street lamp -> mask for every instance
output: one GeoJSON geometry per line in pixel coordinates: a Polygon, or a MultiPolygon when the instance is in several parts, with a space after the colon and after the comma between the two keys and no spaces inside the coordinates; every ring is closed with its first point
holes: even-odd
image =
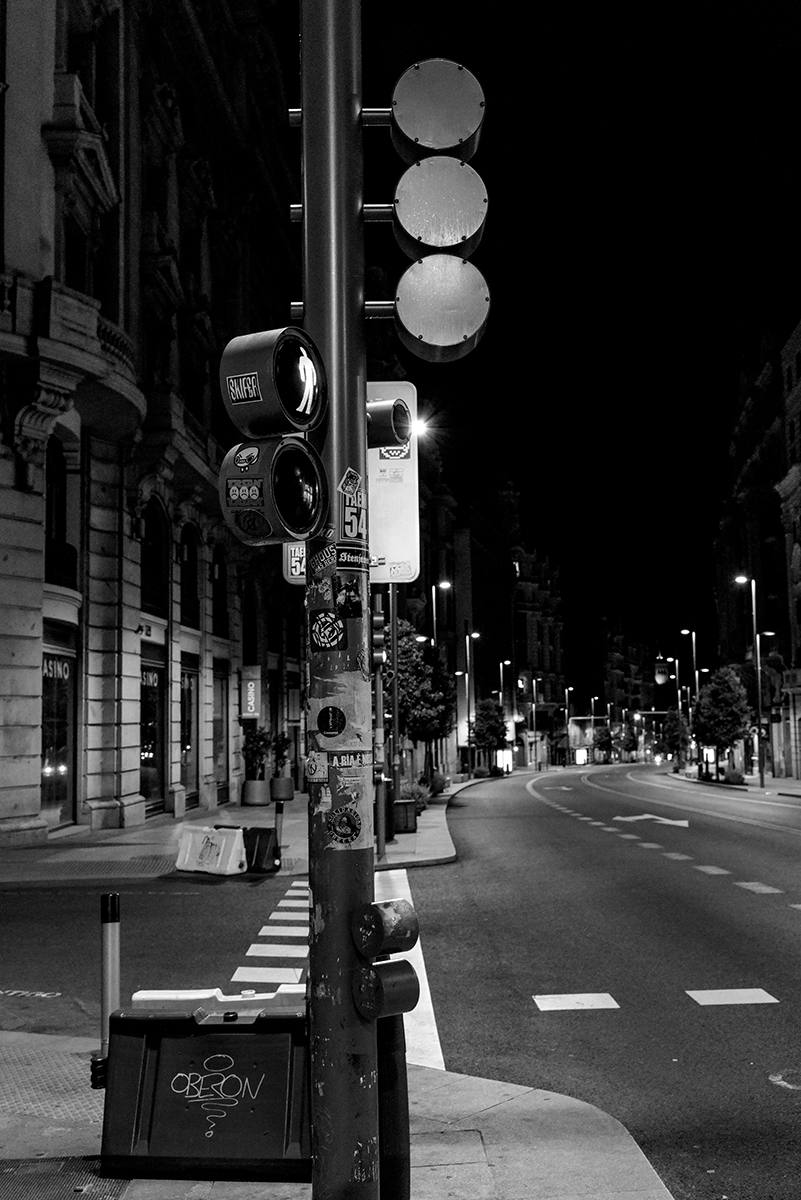
{"type": "Polygon", "coordinates": [[[591,745],[592,761],[595,762],[595,739],[594,735],[595,719],[595,702],[600,698],[597,696],[591,696],[591,745]]]}
{"type": "Polygon", "coordinates": [[[465,621],[465,665],[467,732],[468,758],[468,778],[472,778],[473,770],[473,756],[474,750],[471,740],[471,726],[472,722],[471,703],[471,641],[480,637],[479,632],[468,630],[468,623],[465,621]]]}
{"type": "Polygon", "coordinates": [[[504,666],[511,666],[511,659],[499,660],[499,682],[500,686],[499,691],[499,697],[500,707],[504,710],[504,666]]]}
{"type": "Polygon", "coordinates": [[[760,788],[764,788],[764,768],[762,726],[762,689],[760,644],[757,624],[756,579],[743,574],[735,576],[734,582],[741,585],[750,583],[752,618],[752,628],[755,660],[757,696],[757,754],[760,788]]]}
{"type": "Polygon", "coordinates": [[[431,645],[435,648],[437,644],[437,620],[436,597],[437,589],[444,590],[450,589],[452,585],[449,580],[442,580],[431,586],[432,606],[432,634],[431,645]]]}
{"type": "Polygon", "coordinates": [[[696,631],[684,628],[679,631],[682,635],[691,637],[693,667],[695,691],[696,700],[699,692],[699,674],[697,665],[696,646],[696,631]]]}
{"type": "Polygon", "coordinates": [[[565,686],[564,690],[565,706],[565,766],[569,765],[570,758],[569,749],[569,693],[573,691],[573,686],[565,686]]]}

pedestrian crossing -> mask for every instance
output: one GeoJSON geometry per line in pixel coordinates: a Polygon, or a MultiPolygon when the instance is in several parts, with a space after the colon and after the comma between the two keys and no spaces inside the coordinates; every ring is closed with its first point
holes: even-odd
{"type": "MultiPolygon", "coordinates": [[[[308,879],[295,879],[276,905],[245,952],[245,960],[234,971],[230,981],[255,1000],[268,1006],[271,1000],[280,1003],[282,999],[305,998],[307,991],[311,897],[308,879]]],[[[420,998],[414,1009],[404,1015],[407,1062],[444,1070],[444,1063],[420,941],[414,948],[395,957],[408,959],[414,968],[420,985],[420,998]]],[[[375,873],[375,900],[382,901],[400,897],[412,901],[406,870],[400,869],[375,873]]]]}

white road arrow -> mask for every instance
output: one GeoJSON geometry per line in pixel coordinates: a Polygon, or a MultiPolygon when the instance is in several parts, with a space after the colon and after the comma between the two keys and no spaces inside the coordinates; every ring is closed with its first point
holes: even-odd
{"type": "Polygon", "coordinates": [[[652,820],[663,824],[682,827],[689,828],[689,820],[673,820],[647,813],[645,814],[630,816],[617,816],[612,820],[624,822],[632,822],[646,820],[652,820]]]}

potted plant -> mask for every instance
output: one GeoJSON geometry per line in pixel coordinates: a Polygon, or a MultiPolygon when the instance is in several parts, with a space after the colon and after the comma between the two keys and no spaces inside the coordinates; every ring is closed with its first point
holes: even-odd
{"type": "Polygon", "coordinates": [[[287,762],[290,739],[284,732],[277,732],[272,736],[271,743],[273,758],[273,775],[270,781],[270,792],[273,800],[277,802],[289,801],[293,799],[294,793],[294,780],[283,773],[287,762]]]}
{"type": "Polygon", "coordinates": [[[265,805],[270,803],[270,781],[265,778],[265,769],[273,738],[265,728],[249,720],[243,737],[242,752],[245,765],[245,779],[242,791],[242,805],[265,805]]]}

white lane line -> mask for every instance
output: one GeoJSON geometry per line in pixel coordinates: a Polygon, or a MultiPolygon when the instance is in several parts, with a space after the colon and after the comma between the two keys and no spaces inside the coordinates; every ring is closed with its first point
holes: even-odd
{"type": "Polygon", "coordinates": [[[532,998],[540,1011],[552,1011],[602,1009],[618,1009],[619,1005],[609,993],[585,993],[581,994],[551,994],[533,995],[532,998]]]}
{"type": "Polygon", "coordinates": [[[790,908],[797,909],[801,909],[801,904],[795,903],[789,905],[790,908]]]}
{"type": "Polygon", "coordinates": [[[733,989],[699,990],[687,990],[686,994],[699,1005],[769,1004],[780,1002],[762,988],[735,988],[733,989]]]}
{"type": "Polygon", "coordinates": [[[308,943],[298,944],[269,944],[258,943],[251,944],[246,952],[246,956],[255,957],[280,958],[308,958],[309,949],[308,943]]]}
{"type": "Polygon", "coordinates": [[[600,827],[602,831],[618,834],[620,834],[620,830],[614,827],[609,826],[605,825],[601,825],[600,827]]]}
{"type": "MultiPolygon", "coordinates": [[[[419,1001],[413,1010],[404,1014],[404,1028],[406,1043],[406,1059],[408,1063],[444,1070],[445,1068],[420,939],[410,951],[391,956],[392,959],[407,959],[415,969],[420,985],[419,1001]]],[[[375,898],[378,902],[394,898],[403,898],[413,902],[406,869],[375,872],[375,898]]]]}
{"type": "Polygon", "coordinates": [[[630,834],[624,833],[620,834],[621,840],[630,840],[639,841],[639,835],[635,834],[630,834]]]}
{"type": "Polygon", "coordinates": [[[579,820],[587,822],[591,822],[592,818],[588,816],[580,816],[579,820]]]}
{"type": "Polygon", "coordinates": [[[286,984],[300,984],[304,970],[293,968],[265,967],[251,967],[247,966],[237,968],[232,977],[232,982],[286,984]]]}
{"type": "Polygon", "coordinates": [[[289,937],[300,939],[308,940],[308,921],[303,925],[265,925],[259,930],[258,937],[289,937]]]}
{"type": "Polygon", "coordinates": [[[309,921],[309,916],[308,911],[292,911],[282,910],[271,913],[267,920],[285,922],[292,921],[308,925],[309,921]]]}
{"type": "Polygon", "coordinates": [[[707,875],[729,875],[732,873],[725,869],[709,865],[697,865],[692,868],[707,875]]]}
{"type": "Polygon", "coordinates": [[[664,857],[674,861],[692,861],[693,856],[679,852],[665,852],[664,857]]]}
{"type": "Polygon", "coordinates": [[[783,894],[783,890],[758,882],[735,882],[735,886],[742,888],[756,894],[783,894]]]}
{"type": "Polygon", "coordinates": [[[594,820],[590,822],[592,823],[591,824],[596,827],[603,827],[603,822],[594,820]]]}
{"type": "Polygon", "coordinates": [[[655,849],[659,850],[663,849],[662,844],[655,843],[651,842],[640,842],[640,848],[649,849],[655,849]]]}

